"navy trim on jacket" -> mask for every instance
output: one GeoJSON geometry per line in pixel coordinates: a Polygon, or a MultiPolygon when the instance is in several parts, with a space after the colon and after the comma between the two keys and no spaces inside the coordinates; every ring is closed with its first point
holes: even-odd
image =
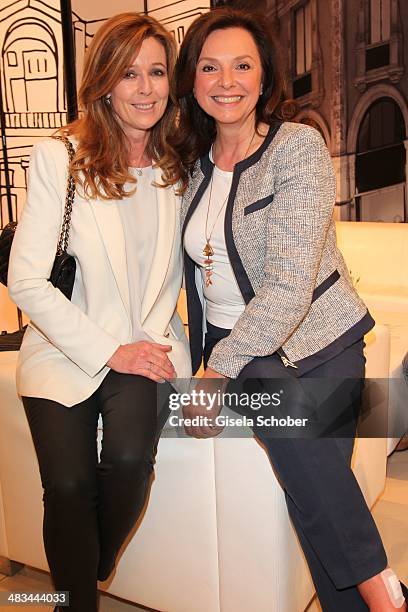
{"type": "MultiPolygon", "coordinates": [[[[232,216],[234,202],[241,174],[245,170],[258,162],[264,152],[269,146],[283,122],[279,122],[270,127],[262,144],[253,154],[235,165],[233,173],[233,179],[226,209],[224,229],[228,256],[241,293],[246,304],[254,297],[255,293],[240,258],[234,242],[232,231],[232,216]]],[[[195,282],[195,263],[184,250],[184,258],[185,280],[187,292],[187,308],[189,320],[189,329],[190,347],[192,359],[193,374],[199,369],[201,363],[203,347],[202,308],[195,282]]],[[[200,167],[204,177],[192,201],[185,218],[182,230],[182,243],[184,243],[184,236],[187,225],[205,192],[210,182],[214,167],[208,153],[199,159],[200,167]]]]}
{"type": "MultiPolygon", "coordinates": [[[[242,172],[259,161],[264,151],[268,148],[283,122],[279,122],[270,128],[262,144],[252,155],[238,163],[234,167],[232,183],[226,209],[224,228],[227,251],[233,272],[244,301],[246,305],[253,299],[255,293],[242,262],[235,245],[232,229],[232,217],[235,198],[242,172]]],[[[201,364],[203,351],[203,311],[195,280],[196,263],[189,257],[184,248],[184,257],[185,279],[187,294],[187,307],[189,323],[189,335],[193,375],[197,372],[201,364]]],[[[296,368],[296,375],[301,375],[338,354],[345,348],[358,340],[373,327],[374,321],[368,311],[363,318],[333,342],[316,353],[294,363],[288,360],[282,348],[277,351],[284,363],[296,368]]],[[[214,167],[208,153],[199,159],[200,167],[204,177],[195,194],[186,215],[182,230],[182,243],[184,243],[184,236],[187,225],[205,192],[210,182],[214,167]]],[[[312,302],[316,300],[340,278],[340,273],[336,270],[313,291],[312,302]]],[[[274,200],[272,195],[262,200],[274,200]]]]}

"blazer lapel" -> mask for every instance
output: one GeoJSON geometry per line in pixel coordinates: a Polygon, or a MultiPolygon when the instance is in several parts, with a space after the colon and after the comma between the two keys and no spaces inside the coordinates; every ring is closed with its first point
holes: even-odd
{"type": "Polygon", "coordinates": [[[103,241],[118,289],[127,313],[130,317],[130,301],[127,268],[125,238],[121,220],[117,205],[115,201],[92,200],[90,204],[98,227],[103,241]]]}
{"type": "MultiPolygon", "coordinates": [[[[158,223],[157,236],[149,280],[142,300],[141,313],[141,325],[144,322],[156,301],[164,282],[167,273],[173,246],[175,236],[176,212],[176,196],[172,187],[165,188],[155,187],[157,201],[158,223]]],[[[156,183],[161,183],[161,170],[155,167],[154,174],[154,179],[156,183]]]]}

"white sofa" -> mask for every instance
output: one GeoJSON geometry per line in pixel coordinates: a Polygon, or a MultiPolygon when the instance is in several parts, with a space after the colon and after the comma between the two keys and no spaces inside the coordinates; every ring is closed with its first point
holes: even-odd
{"type": "Polygon", "coordinates": [[[408,388],[403,384],[402,361],[408,349],[408,223],[375,223],[337,222],[338,244],[343,253],[356,285],[356,289],[364,300],[378,324],[386,325],[390,332],[390,368],[388,436],[388,455],[393,451],[404,431],[408,431],[408,388]]]}
{"type": "MultiPolygon", "coordinates": [[[[314,591],[302,553],[288,519],[283,493],[260,446],[252,439],[231,439],[197,440],[165,438],[160,441],[155,477],[145,517],[124,552],[113,580],[104,586],[110,593],[155,609],[170,612],[247,612],[250,608],[262,612],[302,612],[312,598],[314,591]]],[[[22,405],[16,394],[14,380],[16,353],[0,353],[0,555],[41,569],[48,569],[42,543],[42,490],[34,451],[22,405]]],[[[384,488],[386,463],[386,439],[362,439],[357,441],[354,468],[368,503],[371,507],[384,488]]],[[[389,366],[389,336],[386,328],[379,326],[366,337],[368,373],[373,376],[385,376],[389,366]]],[[[384,403],[379,409],[386,410],[384,403]]]]}
{"type": "MultiPolygon", "coordinates": [[[[160,441],[155,480],[146,513],[138,529],[125,549],[113,580],[102,586],[113,594],[158,610],[169,612],[247,612],[250,608],[261,612],[303,612],[314,592],[307,568],[287,515],[283,494],[262,449],[253,439],[190,440],[165,438],[160,441]]],[[[14,382],[16,353],[0,353],[0,556],[46,570],[41,531],[42,512],[41,487],[34,451],[22,406],[17,397],[14,382]]],[[[403,267],[408,258],[401,259],[407,240],[407,227],[383,224],[339,223],[339,243],[353,274],[361,277],[356,289],[365,291],[364,296],[375,316],[379,300],[385,313],[387,303],[390,309],[385,326],[379,325],[366,336],[367,376],[387,379],[391,370],[396,373],[400,350],[404,345],[408,326],[401,325],[398,334],[394,324],[395,311],[403,317],[397,272],[393,278],[393,265],[403,267]],[[380,290],[370,283],[379,275],[360,259],[373,260],[387,240],[390,244],[389,270],[379,266],[389,254],[387,247],[376,267],[383,273],[380,290]],[[392,334],[390,363],[390,329],[392,334]]],[[[387,440],[383,439],[358,439],[354,459],[354,469],[368,503],[371,507],[383,490],[385,479],[387,440]]],[[[13,308],[0,303],[0,314],[7,312],[0,328],[15,329],[13,308]]],[[[387,398],[375,408],[384,415],[387,411],[387,398]]],[[[401,406],[391,397],[396,413],[401,412],[401,406]]]]}

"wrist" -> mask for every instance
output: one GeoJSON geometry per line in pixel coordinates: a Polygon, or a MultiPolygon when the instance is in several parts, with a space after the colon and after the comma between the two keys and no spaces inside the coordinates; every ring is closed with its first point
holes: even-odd
{"type": "Polygon", "coordinates": [[[117,356],[122,346],[123,345],[119,345],[119,346],[111,356],[106,363],[106,366],[112,369],[113,368],[116,361],[117,356]]]}

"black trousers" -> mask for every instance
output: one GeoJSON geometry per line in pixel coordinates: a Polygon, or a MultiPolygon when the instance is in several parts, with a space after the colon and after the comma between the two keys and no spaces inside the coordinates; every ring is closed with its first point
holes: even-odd
{"type": "MultiPolygon", "coordinates": [[[[310,379],[333,380],[340,391],[333,394],[333,400],[339,410],[339,395],[344,398],[344,411],[349,414],[339,428],[341,437],[323,437],[316,439],[307,438],[273,437],[266,435],[265,428],[253,428],[254,433],[266,451],[276,474],[284,490],[289,514],[306,558],[322,608],[324,612],[363,612],[369,609],[360,595],[356,585],[382,571],[387,565],[387,559],[379,533],[350,466],[354,443],[356,420],[350,417],[350,398],[354,393],[352,413],[357,416],[355,404],[361,401],[361,380],[366,372],[362,340],[305,375],[310,379]]],[[[275,354],[266,358],[256,358],[242,370],[237,382],[259,378],[261,384],[266,385],[274,379],[283,380],[294,376],[293,369],[285,367],[279,357],[275,354]]],[[[213,348],[220,339],[227,336],[229,331],[210,325],[206,337],[204,360],[206,365],[213,348]]],[[[330,402],[324,408],[330,409],[330,402]]]]}
{"type": "Polygon", "coordinates": [[[56,590],[70,591],[70,610],[77,612],[93,612],[97,610],[97,579],[105,580],[113,570],[118,551],[137,520],[144,505],[152,472],[158,435],[157,426],[157,396],[156,383],[146,378],[110,371],[96,392],[86,400],[70,408],[53,401],[39,398],[24,397],[23,401],[38,458],[44,494],[44,518],[43,531],[46,554],[56,590]],[[103,417],[103,438],[101,455],[98,463],[96,434],[99,414],[103,417]]]}

